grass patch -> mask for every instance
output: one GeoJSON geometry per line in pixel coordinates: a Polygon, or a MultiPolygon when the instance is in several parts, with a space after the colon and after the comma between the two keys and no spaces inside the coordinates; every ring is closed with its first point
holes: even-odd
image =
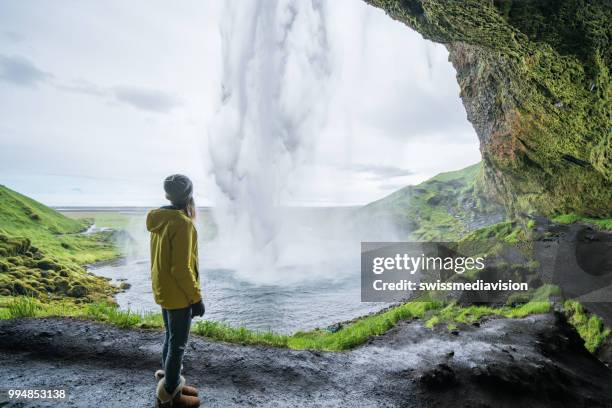
{"type": "Polygon", "coordinates": [[[135,313],[130,310],[122,310],[115,306],[105,303],[93,303],[85,306],[84,316],[99,321],[104,321],[122,328],[127,328],[140,326],[143,320],[143,316],[141,314],[135,313]]]}
{"type": "MultiPolygon", "coordinates": [[[[483,306],[461,307],[436,301],[424,300],[402,304],[372,315],[365,316],[342,326],[335,332],[320,329],[287,335],[266,331],[251,330],[243,327],[232,327],[223,323],[211,321],[196,321],[192,327],[192,333],[218,341],[248,345],[261,345],[302,350],[341,351],[352,349],[364,343],[370,338],[384,334],[402,320],[415,319],[426,319],[426,326],[431,327],[439,323],[446,323],[450,329],[455,328],[457,323],[471,323],[483,317],[493,315],[509,317],[522,317],[536,313],[544,313],[550,311],[550,305],[546,302],[532,302],[516,307],[495,308],[483,306]]],[[[121,310],[115,305],[102,302],[79,305],[66,301],[43,303],[35,297],[0,297],[0,318],[47,317],[55,316],[83,318],[111,324],[123,328],[163,328],[163,320],[160,313],[139,313],[128,310],[121,310]]]]}
{"type": "Polygon", "coordinates": [[[516,300],[510,300],[506,306],[496,307],[480,305],[466,306],[460,306],[453,302],[448,304],[436,313],[429,317],[425,324],[428,327],[432,328],[439,324],[445,324],[449,327],[457,327],[457,324],[471,324],[485,317],[496,316],[510,318],[522,318],[534,314],[541,314],[550,312],[551,308],[550,296],[559,295],[559,288],[553,285],[544,285],[541,287],[524,294],[521,294],[523,302],[516,300]]]}
{"type": "Polygon", "coordinates": [[[516,306],[490,307],[491,306],[470,306],[464,307],[453,303],[449,304],[437,313],[433,315],[426,321],[425,326],[431,328],[439,324],[445,324],[449,327],[457,327],[457,324],[471,324],[485,317],[496,316],[511,318],[522,318],[534,314],[548,313],[551,309],[551,304],[547,301],[533,301],[522,305],[516,306]]]}
{"type": "Polygon", "coordinates": [[[12,318],[36,317],[38,311],[40,307],[37,301],[33,297],[18,297],[8,304],[7,309],[8,317],[12,318]]]}
{"type": "Polygon", "coordinates": [[[582,222],[593,225],[605,230],[612,230],[612,218],[593,218],[582,216],[575,214],[562,214],[552,218],[553,221],[562,224],[570,224],[578,222],[582,222]]]}
{"type": "Polygon", "coordinates": [[[205,320],[196,322],[192,328],[193,333],[216,340],[247,345],[262,345],[285,348],[290,347],[288,343],[289,336],[275,333],[271,331],[255,331],[242,327],[235,328],[223,323],[205,320]]]}
{"type": "Polygon", "coordinates": [[[350,349],[362,344],[371,337],[381,335],[396,325],[397,321],[413,318],[423,318],[427,312],[436,310],[442,308],[442,303],[434,301],[416,301],[397,306],[380,313],[364,317],[346,325],[335,333],[331,333],[325,330],[316,330],[308,332],[297,332],[288,339],[288,347],[295,349],[311,349],[331,351],[340,351],[350,349]]]}
{"type": "Polygon", "coordinates": [[[599,317],[585,311],[583,307],[579,302],[572,300],[568,300],[564,302],[564,311],[569,321],[575,328],[585,342],[585,347],[592,353],[596,352],[598,349],[610,335],[610,328],[605,327],[603,320],[599,317]]]}

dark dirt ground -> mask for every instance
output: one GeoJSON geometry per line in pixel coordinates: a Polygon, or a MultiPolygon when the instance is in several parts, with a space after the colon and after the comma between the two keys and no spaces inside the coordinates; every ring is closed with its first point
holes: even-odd
{"type": "MultiPolygon", "coordinates": [[[[190,340],[183,371],[189,382],[201,390],[203,406],[216,407],[252,406],[295,407],[322,406],[367,407],[612,407],[612,371],[585,350],[580,339],[560,315],[548,314],[518,319],[494,319],[485,321],[479,326],[466,326],[454,334],[445,329],[427,329],[418,321],[403,322],[387,333],[352,351],[339,353],[300,351],[226,344],[195,337],[190,340]]],[[[1,403],[5,407],[153,407],[155,383],[153,373],[159,366],[162,338],[160,331],[127,330],[92,322],[55,318],[0,321],[0,387],[41,388],[66,387],[70,395],[69,402],[1,403]]]]}

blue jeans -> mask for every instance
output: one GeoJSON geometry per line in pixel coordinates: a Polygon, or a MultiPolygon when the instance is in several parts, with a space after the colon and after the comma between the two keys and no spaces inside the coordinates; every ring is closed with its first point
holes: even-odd
{"type": "Polygon", "coordinates": [[[165,388],[167,392],[171,394],[179,384],[180,378],[182,361],[188,339],[191,322],[191,310],[189,306],[187,308],[171,310],[162,309],[162,313],[165,329],[165,339],[162,352],[162,365],[165,371],[165,388]]]}

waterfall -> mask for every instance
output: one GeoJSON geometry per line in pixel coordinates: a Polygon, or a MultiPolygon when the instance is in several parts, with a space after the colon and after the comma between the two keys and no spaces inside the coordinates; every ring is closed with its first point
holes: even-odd
{"type": "Polygon", "coordinates": [[[234,261],[249,265],[250,269],[273,270],[282,245],[277,238],[281,226],[277,215],[281,196],[287,187],[288,177],[303,160],[304,152],[308,151],[309,138],[323,126],[327,110],[326,103],[331,74],[330,53],[326,23],[326,12],[324,2],[316,0],[264,0],[242,1],[235,0],[225,4],[221,25],[222,55],[222,84],[215,118],[209,130],[209,150],[212,174],[220,194],[215,203],[215,217],[219,230],[219,239],[232,244],[234,261]]]}

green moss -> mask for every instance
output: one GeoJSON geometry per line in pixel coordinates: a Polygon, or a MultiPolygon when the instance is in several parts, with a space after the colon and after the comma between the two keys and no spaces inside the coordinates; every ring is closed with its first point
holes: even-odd
{"type": "Polygon", "coordinates": [[[510,318],[522,318],[534,314],[540,314],[547,313],[551,311],[551,303],[547,301],[532,301],[520,306],[512,308],[507,308],[502,314],[502,316],[510,318]]]}
{"type": "MultiPolygon", "coordinates": [[[[529,240],[528,233],[518,222],[505,221],[478,229],[465,236],[459,243],[459,249],[461,253],[474,256],[479,255],[493,255],[502,250],[504,245],[510,245],[515,246],[521,242],[525,242],[529,240]]],[[[500,262],[496,267],[501,267],[504,265],[500,262]]]]}
{"type": "Polygon", "coordinates": [[[564,311],[570,324],[572,324],[585,342],[585,347],[592,353],[596,352],[598,349],[610,335],[610,328],[605,327],[602,319],[596,315],[588,313],[579,302],[572,300],[567,300],[564,304],[564,311]]]}
{"type": "Polygon", "coordinates": [[[70,219],[36,201],[30,199],[3,186],[0,186],[0,291],[3,293],[26,294],[44,299],[53,299],[68,295],[89,300],[98,300],[105,299],[117,291],[104,279],[87,274],[83,265],[117,257],[119,253],[113,241],[113,236],[108,233],[87,235],[79,233],[89,226],[86,221],[70,219]],[[41,283],[41,279],[50,275],[54,278],[46,283],[41,283]],[[8,278],[1,278],[2,274],[8,278]]]}
{"type": "Polygon", "coordinates": [[[426,327],[432,328],[437,325],[442,324],[456,326],[458,324],[471,324],[480,320],[485,317],[497,316],[511,318],[521,318],[533,314],[537,314],[548,313],[551,309],[551,305],[549,301],[534,300],[519,306],[512,306],[496,307],[475,305],[462,307],[452,303],[448,305],[439,312],[431,316],[425,323],[426,327]]]}
{"type": "Polygon", "coordinates": [[[558,223],[565,224],[570,224],[580,222],[589,224],[594,225],[602,229],[607,230],[612,230],[612,218],[601,219],[588,217],[575,214],[561,214],[563,215],[558,215],[552,218],[552,220],[558,223]]]}

